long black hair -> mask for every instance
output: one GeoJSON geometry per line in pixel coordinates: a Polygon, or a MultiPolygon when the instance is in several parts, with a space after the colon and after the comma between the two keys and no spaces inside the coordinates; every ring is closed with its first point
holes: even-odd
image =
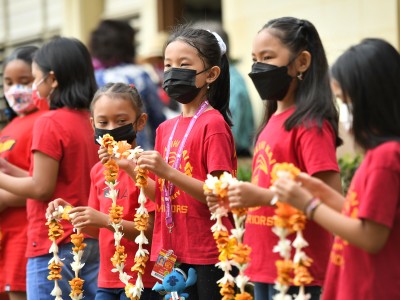
{"type": "Polygon", "coordinates": [[[90,55],[83,43],[76,39],[60,37],[52,40],[41,47],[34,56],[34,61],[39,67],[42,72],[46,75],[52,70],[58,83],[57,87],[50,96],[50,108],[53,109],[64,107],[75,109],[89,109],[90,103],[97,88],[92,64],[90,55]]]}
{"type": "Polygon", "coordinates": [[[346,103],[351,103],[353,114],[352,130],[356,143],[366,150],[373,148],[384,142],[391,140],[400,140],[400,56],[398,52],[395,48],[385,41],[380,39],[365,39],[359,44],[352,47],[339,57],[332,67],[331,70],[332,77],[339,83],[346,103]]]}
{"type": "MultiPolygon", "coordinates": [[[[309,126],[312,122],[316,122],[321,129],[324,120],[327,120],[332,126],[336,136],[336,146],[342,145],[342,141],[338,135],[338,122],[339,116],[337,107],[330,87],[329,68],[323,45],[316,29],[311,22],[291,17],[284,17],[271,20],[259,31],[272,28],[271,33],[280,40],[283,45],[289,49],[293,59],[303,51],[308,51],[311,55],[311,62],[309,68],[303,73],[303,80],[298,81],[298,87],[295,93],[295,98],[296,108],[294,112],[285,122],[285,129],[288,131],[297,126],[302,125],[309,126]]],[[[257,132],[257,137],[277,109],[277,101],[268,100],[266,103],[266,110],[263,121],[257,132]]]]}
{"type": "Polygon", "coordinates": [[[174,28],[166,44],[167,45],[176,40],[182,41],[188,44],[197,50],[206,68],[210,68],[214,66],[220,67],[221,71],[219,77],[211,84],[207,94],[208,99],[211,106],[219,111],[223,116],[226,122],[230,126],[232,126],[231,115],[229,108],[229,95],[230,87],[229,64],[227,56],[225,53],[221,55],[221,50],[217,38],[210,32],[206,30],[193,28],[188,25],[181,25],[174,28]]]}
{"type": "MultiPolygon", "coordinates": [[[[3,65],[3,70],[5,70],[7,65],[12,61],[16,60],[20,60],[24,62],[31,68],[31,66],[35,52],[39,49],[35,46],[24,46],[22,47],[16,48],[10,55],[5,58],[3,65]]],[[[18,116],[17,115],[13,109],[9,106],[8,101],[5,101],[6,105],[5,114],[8,120],[9,121],[11,121],[14,117],[18,116]]]]}

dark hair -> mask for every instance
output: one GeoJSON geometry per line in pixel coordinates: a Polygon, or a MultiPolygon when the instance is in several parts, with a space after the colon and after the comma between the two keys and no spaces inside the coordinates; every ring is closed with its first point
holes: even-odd
{"type": "Polygon", "coordinates": [[[94,105],[101,96],[107,96],[111,98],[121,98],[130,101],[134,110],[135,110],[138,115],[142,114],[144,111],[144,106],[139,93],[135,86],[133,84],[117,83],[108,83],[102,87],[98,89],[93,98],[90,108],[92,116],[93,116],[94,105]]]}
{"type": "MultiPolygon", "coordinates": [[[[22,47],[16,48],[10,55],[5,58],[3,65],[3,70],[5,70],[7,65],[12,61],[16,60],[20,60],[24,61],[31,69],[31,66],[35,52],[39,49],[35,46],[24,46],[22,47]]],[[[10,121],[17,115],[13,109],[9,106],[8,101],[5,101],[6,108],[4,112],[9,122],[10,121]]]]}
{"type": "Polygon", "coordinates": [[[92,65],[90,55],[86,47],[79,40],[70,38],[56,38],[47,43],[39,49],[34,57],[34,61],[39,67],[42,72],[46,75],[52,70],[58,83],[57,87],[50,96],[50,105],[51,109],[66,107],[77,109],[88,109],[92,98],[97,88],[92,65]]]}
{"type": "Polygon", "coordinates": [[[100,61],[105,67],[109,67],[124,63],[133,63],[136,53],[134,42],[135,42],[135,30],[126,22],[114,20],[102,20],[97,27],[91,34],[89,43],[89,47],[91,55],[100,61]]]}
{"type": "MultiPolygon", "coordinates": [[[[282,17],[268,22],[261,30],[268,29],[274,29],[270,32],[279,39],[285,47],[290,50],[293,59],[303,51],[308,51],[311,55],[311,62],[309,68],[303,73],[303,80],[299,81],[297,90],[295,96],[296,107],[295,111],[285,122],[285,129],[288,131],[297,126],[302,125],[308,126],[314,121],[321,128],[324,120],[327,120],[332,126],[336,136],[336,146],[342,145],[342,141],[338,135],[338,110],[330,87],[329,68],[323,45],[316,29],[311,22],[291,17],[282,17]]],[[[266,111],[263,122],[258,130],[257,135],[258,136],[267,123],[270,118],[275,112],[277,108],[277,102],[268,100],[266,104],[266,111]]]]}
{"type": "Polygon", "coordinates": [[[192,28],[187,25],[180,25],[174,29],[169,38],[166,45],[178,40],[186,43],[197,50],[205,68],[216,66],[220,67],[221,72],[218,78],[211,84],[207,94],[208,99],[213,108],[217,109],[223,116],[228,125],[232,127],[232,122],[230,118],[231,114],[229,110],[229,92],[230,88],[229,63],[226,54],[221,55],[221,49],[215,36],[210,32],[206,30],[192,28]]]}
{"type": "Polygon", "coordinates": [[[400,137],[400,56],[396,49],[384,40],[378,39],[365,39],[359,44],[352,47],[339,57],[332,67],[331,70],[332,77],[338,82],[342,90],[343,95],[345,102],[350,102],[353,112],[353,118],[352,129],[356,143],[366,150],[373,148],[386,141],[394,139],[399,141],[400,137]]]}

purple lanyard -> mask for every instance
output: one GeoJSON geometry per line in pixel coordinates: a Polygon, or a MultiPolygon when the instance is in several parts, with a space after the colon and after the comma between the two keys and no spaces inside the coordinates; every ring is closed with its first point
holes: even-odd
{"type": "MultiPolygon", "coordinates": [[[[178,169],[181,161],[182,155],[186,141],[195,123],[199,117],[205,110],[209,105],[208,101],[204,101],[198,109],[195,114],[191,120],[183,138],[179,146],[178,151],[176,155],[176,159],[172,167],[175,169],[178,169]]],[[[171,182],[164,181],[163,191],[165,208],[166,218],[165,216],[166,221],[166,225],[170,232],[171,232],[174,225],[172,215],[172,211],[171,196],[175,185],[171,182]]],[[[176,122],[173,129],[171,134],[168,140],[165,159],[167,163],[168,163],[172,141],[176,131],[179,122],[182,117],[181,115],[176,122]]]]}

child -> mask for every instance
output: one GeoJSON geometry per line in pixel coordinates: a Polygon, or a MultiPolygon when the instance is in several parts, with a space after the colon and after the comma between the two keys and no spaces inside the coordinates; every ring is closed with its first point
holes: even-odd
{"type": "MultiPolygon", "coordinates": [[[[89,120],[89,106],[96,88],[93,70],[89,53],[83,44],[76,39],[58,38],[49,42],[39,49],[35,55],[32,66],[32,72],[37,90],[41,97],[47,97],[52,111],[47,112],[38,118],[33,126],[32,149],[33,166],[30,172],[23,177],[16,177],[0,172],[0,188],[27,199],[28,235],[26,254],[28,258],[27,271],[27,289],[28,299],[33,300],[49,296],[54,287],[54,283],[48,280],[48,263],[52,256],[49,252],[51,243],[47,236],[48,230],[46,223],[45,214],[48,202],[54,198],[62,197],[75,206],[86,205],[89,194],[90,178],[90,170],[97,160],[97,148],[91,137],[93,132],[89,120]]],[[[94,299],[94,295],[97,288],[97,277],[99,257],[97,240],[87,238],[82,263],[86,263],[80,275],[85,281],[84,285],[85,295],[88,299],[94,299]]],[[[59,246],[59,254],[65,266],[62,271],[63,280],[59,282],[64,296],[68,295],[70,291],[68,281],[74,277],[74,273],[70,267],[73,258],[71,254],[72,243],[69,243],[73,225],[64,223],[64,237],[57,241],[59,246]]]]}
{"type": "Polygon", "coordinates": [[[332,86],[335,94],[347,104],[353,114],[352,133],[357,144],[366,151],[364,159],[353,178],[346,199],[318,180],[303,174],[298,177],[304,188],[291,181],[282,180],[275,182],[279,200],[287,202],[299,209],[306,209],[308,216],[336,236],[331,253],[327,275],[324,286],[323,299],[400,299],[400,288],[396,281],[400,276],[399,264],[400,236],[400,89],[398,82],[400,75],[400,55],[389,43],[378,39],[365,39],[359,44],[352,47],[343,54],[332,67],[332,86]]]}
{"type": "MultiPolygon", "coordinates": [[[[111,199],[106,197],[107,188],[104,177],[104,165],[99,161],[91,170],[91,189],[88,206],[74,208],[69,212],[73,216],[72,223],[76,228],[84,228],[84,232],[94,236],[99,236],[100,254],[100,266],[98,284],[99,288],[96,294],[96,300],[127,299],[124,289],[124,284],[118,279],[118,273],[112,273],[113,266],[110,259],[115,251],[114,230],[109,224],[109,217],[108,213],[111,206],[111,199]]],[[[127,140],[135,149],[137,132],[144,129],[147,119],[147,114],[143,113],[143,104],[136,88],[122,83],[109,83],[98,90],[95,95],[91,104],[91,122],[95,130],[95,139],[108,133],[117,141],[127,140]]],[[[117,189],[119,196],[117,204],[124,207],[123,222],[123,232],[125,239],[120,240],[128,255],[125,270],[129,275],[133,275],[130,270],[134,263],[134,255],[138,247],[133,241],[139,232],[134,228],[133,217],[139,205],[138,201],[139,189],[131,181],[126,172],[119,172],[117,189]]],[[[157,280],[150,275],[153,263],[148,262],[143,280],[145,288],[140,299],[159,299],[158,293],[150,291],[157,280]]],[[[60,199],[50,202],[47,212],[52,213],[59,205],[65,206],[70,204],[60,199]]],[[[146,205],[149,211],[154,212],[155,205],[151,202],[146,205]]],[[[151,213],[150,223],[152,228],[154,213],[151,213]]],[[[151,228],[145,236],[151,236],[152,232],[151,228]]],[[[134,283],[136,279],[135,275],[130,281],[134,283]]]]}
{"type": "MultiPolygon", "coordinates": [[[[288,17],[270,20],[259,32],[254,40],[252,53],[254,64],[249,75],[263,100],[267,100],[265,116],[257,135],[257,140],[254,151],[252,183],[240,183],[229,188],[228,195],[231,207],[251,207],[246,222],[245,243],[252,247],[251,261],[247,270],[247,274],[255,284],[255,299],[271,299],[277,291],[273,288],[277,276],[275,261],[281,257],[272,251],[279,238],[272,232],[274,209],[271,203],[274,193],[268,189],[271,184],[271,171],[275,163],[285,162],[292,163],[305,172],[321,179],[339,191],[341,190],[339,171],[336,159],[335,150],[340,141],[338,137],[338,115],[329,83],[328,66],[322,43],[315,28],[309,21],[288,17]]],[[[305,290],[312,295],[312,299],[319,299],[332,240],[331,236],[315,223],[309,222],[304,232],[305,238],[311,245],[304,250],[314,261],[310,268],[314,281],[305,290]]],[[[298,294],[298,287],[290,287],[288,294],[298,294]]]]}
{"type": "MultiPolygon", "coordinates": [[[[161,250],[173,250],[182,269],[187,273],[189,266],[197,270],[197,284],[184,290],[190,294],[189,299],[220,299],[219,288],[216,282],[224,275],[214,264],[218,262],[218,251],[210,229],[213,225],[203,192],[204,182],[208,173],[218,176],[224,171],[235,174],[237,165],[232,134],[230,128],[231,122],[229,116],[229,67],[225,52],[226,48],[220,37],[208,31],[181,26],[172,33],[165,50],[165,70],[163,87],[170,97],[182,103],[182,114],[161,124],[157,130],[155,151],[144,151],[136,161],[141,168],[147,169],[155,175],[155,180],[149,182],[146,192],[149,198],[154,199],[157,205],[156,209],[151,258],[155,262],[161,250]]],[[[232,226],[228,219],[224,219],[225,224],[229,230],[232,226]]]]}
{"type": "MultiPolygon", "coordinates": [[[[28,171],[30,166],[30,151],[32,140],[32,128],[36,119],[42,114],[34,104],[32,97],[32,85],[33,79],[31,66],[34,53],[39,48],[32,46],[26,46],[15,49],[5,60],[4,65],[3,80],[5,97],[8,109],[15,116],[7,126],[1,130],[0,137],[1,148],[0,153],[1,158],[21,169],[28,171]]],[[[25,258],[27,225],[26,198],[14,195],[0,188],[0,233],[2,237],[0,243],[0,283],[0,293],[7,291],[11,300],[26,299],[26,265],[27,259],[25,258]]]]}

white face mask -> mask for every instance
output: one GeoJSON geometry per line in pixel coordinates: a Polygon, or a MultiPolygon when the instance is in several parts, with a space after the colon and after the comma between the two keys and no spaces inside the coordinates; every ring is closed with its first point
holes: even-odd
{"type": "Polygon", "coordinates": [[[341,103],[340,106],[340,121],[347,132],[351,132],[350,131],[352,127],[353,118],[352,109],[352,105],[351,103],[345,104],[346,103],[341,103]]]}
{"type": "Polygon", "coordinates": [[[36,107],[33,102],[32,95],[32,89],[25,85],[21,85],[17,84],[12,86],[5,94],[6,99],[10,107],[19,115],[28,113],[36,109],[36,107]]]}

